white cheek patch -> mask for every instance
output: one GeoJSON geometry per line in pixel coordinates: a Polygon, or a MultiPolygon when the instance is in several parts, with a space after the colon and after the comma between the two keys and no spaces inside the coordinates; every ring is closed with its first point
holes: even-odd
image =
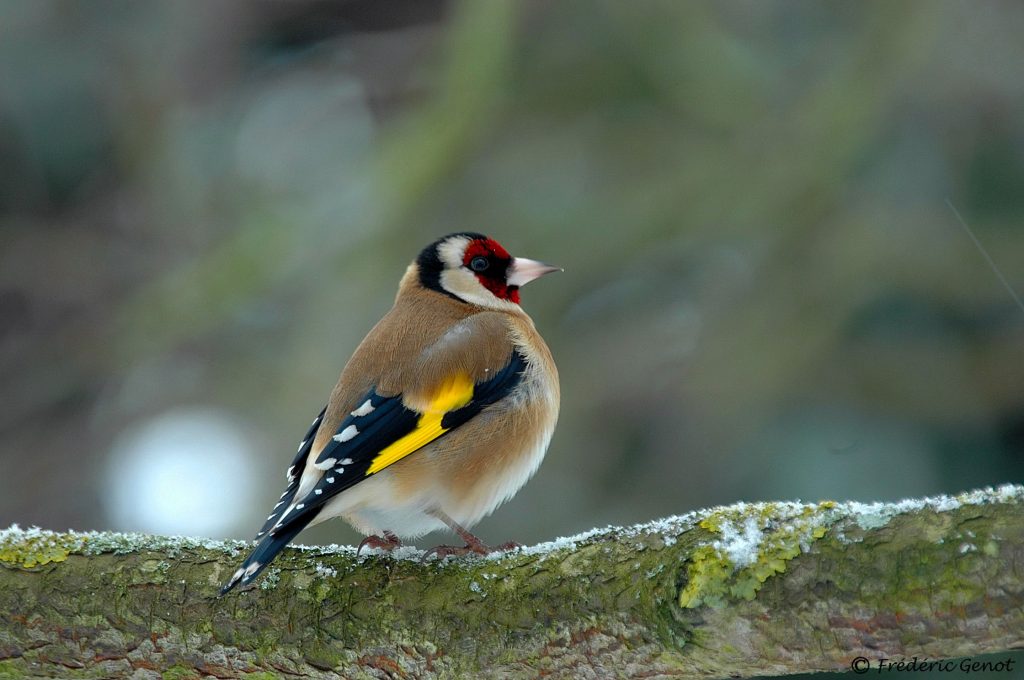
{"type": "Polygon", "coordinates": [[[459,269],[442,271],[440,278],[440,284],[444,289],[466,302],[490,309],[505,310],[511,310],[520,309],[517,304],[508,300],[503,300],[497,297],[480,283],[474,274],[460,267],[459,269]]]}
{"type": "Polygon", "coordinates": [[[467,237],[455,237],[447,240],[438,246],[438,254],[447,269],[455,270],[463,266],[463,258],[470,241],[467,237]]]}

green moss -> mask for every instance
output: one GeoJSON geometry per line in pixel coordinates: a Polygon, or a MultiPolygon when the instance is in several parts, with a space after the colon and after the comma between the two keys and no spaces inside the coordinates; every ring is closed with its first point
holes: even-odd
{"type": "Polygon", "coordinates": [[[244,680],[278,680],[283,676],[267,671],[257,671],[259,672],[249,673],[243,675],[244,680]]]}
{"type": "MultiPolygon", "coordinates": [[[[971,518],[964,521],[965,512],[959,513],[959,520],[947,512],[930,511],[895,516],[888,525],[868,538],[859,537],[859,541],[870,541],[871,558],[853,570],[839,566],[849,562],[848,552],[851,544],[830,540],[821,544],[821,555],[827,564],[837,565],[829,573],[829,579],[836,591],[854,593],[865,607],[880,611],[915,612],[956,612],[961,616],[967,603],[985,601],[989,595],[988,587],[996,578],[998,556],[1004,553],[999,544],[1001,540],[1015,540],[1016,533],[1008,534],[1005,528],[994,531],[992,521],[987,515],[994,510],[982,508],[969,511],[971,518]]],[[[908,628],[905,633],[912,641],[922,632],[908,628]]]]}
{"type": "Polygon", "coordinates": [[[197,680],[200,676],[194,668],[182,665],[176,665],[164,670],[161,674],[162,680],[197,680]]]}
{"type": "Polygon", "coordinates": [[[730,599],[752,600],[766,581],[774,575],[785,572],[788,561],[800,554],[806,545],[822,537],[835,519],[835,502],[824,502],[814,506],[772,503],[727,508],[713,512],[700,522],[699,526],[717,538],[693,551],[687,567],[687,579],[679,594],[678,603],[686,609],[702,606],[721,607],[730,599]],[[742,565],[733,560],[738,542],[745,545],[742,565]],[[752,560],[749,552],[756,548],[756,555],[752,560]]]}
{"type": "Polygon", "coordinates": [[[339,650],[321,642],[317,642],[301,646],[302,654],[305,661],[319,668],[338,668],[344,666],[346,662],[350,660],[344,650],[339,650]]]}
{"type": "Polygon", "coordinates": [[[25,677],[25,668],[23,663],[13,660],[0,661],[0,680],[19,680],[25,677]]]}

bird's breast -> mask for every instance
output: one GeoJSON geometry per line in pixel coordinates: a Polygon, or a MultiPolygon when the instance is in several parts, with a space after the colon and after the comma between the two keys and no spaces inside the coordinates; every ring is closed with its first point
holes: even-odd
{"type": "Polygon", "coordinates": [[[522,381],[504,399],[488,408],[470,423],[452,434],[449,442],[440,442],[436,460],[444,470],[439,481],[445,488],[440,497],[447,499],[445,512],[464,525],[474,524],[517,493],[538,469],[545,455],[556,425],[559,406],[559,388],[553,364],[549,365],[550,357],[536,357],[537,349],[533,347],[522,381]]]}

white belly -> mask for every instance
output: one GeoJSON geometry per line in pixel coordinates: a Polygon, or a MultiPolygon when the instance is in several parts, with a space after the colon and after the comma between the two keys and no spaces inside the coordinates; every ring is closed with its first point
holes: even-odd
{"type": "Polygon", "coordinates": [[[383,470],[338,495],[326,504],[324,511],[319,514],[314,524],[333,517],[342,517],[357,530],[366,535],[381,535],[386,529],[402,538],[415,538],[434,531],[446,528],[444,523],[426,512],[434,505],[429,493],[415,497],[399,497],[389,471],[383,470]]]}

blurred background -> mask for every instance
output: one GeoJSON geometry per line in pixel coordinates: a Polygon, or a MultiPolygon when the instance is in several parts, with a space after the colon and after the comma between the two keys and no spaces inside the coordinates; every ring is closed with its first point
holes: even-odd
{"type": "MultiPolygon", "coordinates": [[[[553,349],[563,380],[562,418],[541,474],[478,529],[485,541],[530,543],[603,525],[633,523],[716,504],[767,499],[893,499],[1020,481],[1024,471],[1024,310],[1017,305],[949,207],[954,205],[1015,290],[1024,292],[1024,7],[1012,0],[975,2],[454,3],[431,0],[315,2],[64,2],[0,1],[0,523],[250,538],[281,490],[284,468],[356,344],[391,304],[402,269],[431,239],[456,230],[485,231],[517,254],[561,264],[566,271],[525,289],[522,301],[553,349]]],[[[360,537],[338,521],[303,534],[304,542],[355,542],[360,537]]],[[[426,548],[451,538],[436,534],[418,542],[426,548]]]]}

